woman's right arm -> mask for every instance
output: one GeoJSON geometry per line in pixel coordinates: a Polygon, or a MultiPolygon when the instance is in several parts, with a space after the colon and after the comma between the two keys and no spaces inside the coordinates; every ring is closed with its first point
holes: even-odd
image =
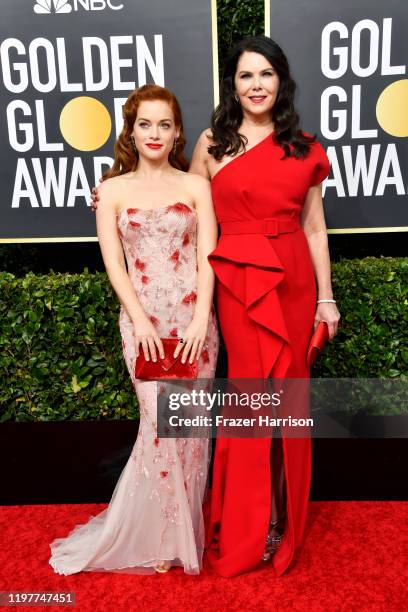
{"type": "Polygon", "coordinates": [[[99,188],[99,203],[96,213],[97,234],[106,271],[112,286],[133,323],[135,331],[136,355],[138,356],[140,343],[142,346],[145,358],[149,360],[149,349],[153,360],[156,360],[155,344],[162,359],[164,355],[163,347],[154,327],[144,311],[128,276],[122,247],[117,228],[117,201],[118,187],[116,181],[106,180],[99,188]]]}
{"type": "Polygon", "coordinates": [[[208,161],[209,155],[207,150],[209,145],[208,130],[204,130],[197,141],[195,148],[193,152],[191,163],[189,170],[190,173],[197,174],[209,180],[211,179],[208,167],[208,161]]]}

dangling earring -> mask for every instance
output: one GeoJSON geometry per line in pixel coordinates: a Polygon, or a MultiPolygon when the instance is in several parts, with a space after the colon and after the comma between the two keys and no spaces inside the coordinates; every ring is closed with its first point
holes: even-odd
{"type": "Polygon", "coordinates": [[[236,103],[239,103],[239,97],[236,92],[235,94],[234,92],[234,101],[235,99],[236,103]]]}
{"type": "Polygon", "coordinates": [[[135,141],[133,136],[131,136],[132,147],[136,156],[138,156],[138,152],[136,147],[135,145],[135,141]]]}
{"type": "Polygon", "coordinates": [[[173,150],[173,155],[176,155],[177,151],[177,137],[174,141],[173,150]]]}

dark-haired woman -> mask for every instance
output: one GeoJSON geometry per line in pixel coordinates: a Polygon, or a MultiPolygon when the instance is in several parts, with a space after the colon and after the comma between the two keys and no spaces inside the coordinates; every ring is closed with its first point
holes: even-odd
{"type": "Polygon", "coordinates": [[[214,275],[206,257],[216,245],[217,227],[208,182],[201,177],[185,173],[188,164],[183,154],[184,140],[180,107],[174,95],[168,89],[147,84],[131,93],[124,107],[124,126],[115,145],[115,160],[100,189],[100,205],[97,212],[98,238],[109,279],[121,303],[119,322],[124,358],[139,401],[140,417],[138,436],[130,457],[119,479],[108,507],[84,525],[77,526],[67,537],[53,542],[50,563],[56,572],[65,575],[83,571],[101,571],[150,573],[167,571],[173,565],[182,566],[186,573],[196,574],[200,571],[204,546],[203,498],[206,488],[208,457],[208,439],[157,438],[157,381],[136,379],[135,366],[142,351],[146,360],[156,362],[164,357],[162,338],[180,339],[175,352],[183,362],[197,360],[199,377],[211,378],[214,374],[218,345],[217,329],[212,306],[214,275]]]}
{"type": "MultiPolygon", "coordinates": [[[[330,339],[335,335],[340,316],[332,294],[327,236],[322,204],[321,183],[329,173],[329,163],[323,148],[314,138],[300,130],[293,102],[295,87],[285,55],[275,42],[265,37],[254,37],[243,40],[235,46],[226,64],[221,85],[221,101],[213,115],[211,128],[201,135],[194,153],[191,171],[211,179],[213,201],[221,232],[217,247],[209,257],[217,278],[217,303],[220,326],[228,354],[228,377],[233,378],[307,378],[310,374],[305,360],[313,327],[322,319],[328,323],[330,339]]],[[[208,535],[208,554],[214,568],[223,576],[232,576],[255,568],[263,560],[271,560],[277,575],[281,575],[289,566],[302,540],[307,512],[311,463],[310,438],[278,438],[239,439],[218,437],[216,444],[208,535]]]]}

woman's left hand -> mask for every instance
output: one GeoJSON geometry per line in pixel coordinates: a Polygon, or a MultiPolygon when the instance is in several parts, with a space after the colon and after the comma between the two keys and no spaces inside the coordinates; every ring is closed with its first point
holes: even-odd
{"type": "Polygon", "coordinates": [[[336,304],[330,303],[322,303],[317,305],[316,314],[315,312],[314,329],[315,329],[320,321],[324,321],[328,324],[329,340],[331,341],[337,333],[338,323],[340,319],[340,314],[337,308],[336,304]]]}
{"type": "Polygon", "coordinates": [[[174,357],[177,357],[182,349],[184,349],[181,359],[181,363],[185,363],[189,354],[189,362],[192,364],[195,358],[198,360],[201,354],[207,334],[208,322],[209,322],[208,317],[199,318],[194,316],[190,323],[186,329],[183,336],[184,343],[179,343],[174,353],[174,357]]]}

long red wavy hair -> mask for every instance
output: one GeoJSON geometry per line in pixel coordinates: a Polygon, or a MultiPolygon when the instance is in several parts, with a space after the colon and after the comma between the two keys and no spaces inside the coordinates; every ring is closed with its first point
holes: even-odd
{"type": "Polygon", "coordinates": [[[174,94],[166,88],[153,84],[147,84],[136,89],[130,94],[123,108],[124,123],[123,128],[116,141],[114,147],[114,161],[112,166],[102,177],[103,180],[133,171],[137,168],[139,156],[133,147],[131,136],[139,107],[142,102],[160,100],[166,102],[172,110],[176,128],[179,130],[179,136],[177,140],[175,152],[173,148],[169,156],[169,162],[173,167],[184,171],[188,170],[189,163],[184,154],[184,149],[186,141],[184,136],[181,109],[179,104],[174,94]]]}

